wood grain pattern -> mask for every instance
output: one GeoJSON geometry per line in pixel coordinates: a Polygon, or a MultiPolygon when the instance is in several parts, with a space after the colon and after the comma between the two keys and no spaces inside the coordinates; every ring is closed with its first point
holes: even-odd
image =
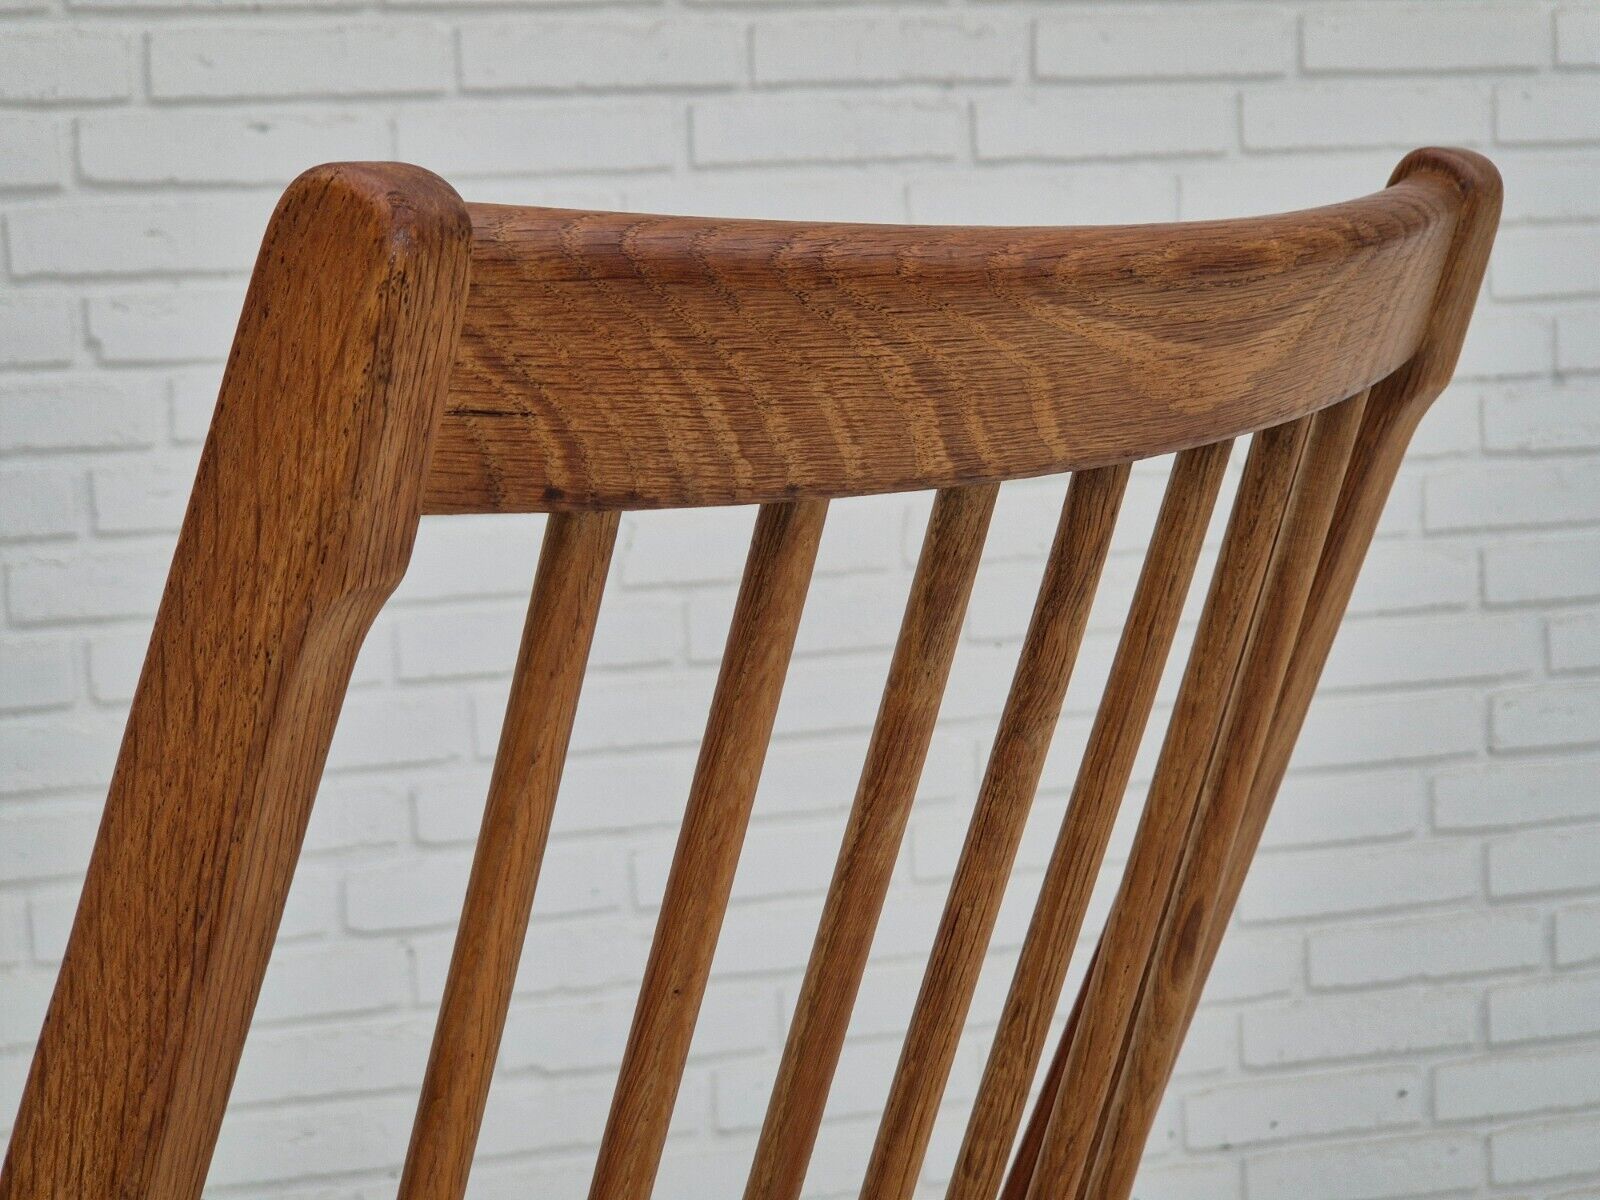
{"type": "Polygon", "coordinates": [[[1199,802],[1201,784],[1225,716],[1253,615],[1314,416],[1261,432],[1253,439],[1207,598],[1124,876],[1107,922],[1030,1190],[1029,1200],[1074,1196],[1086,1170],[1101,1112],[1109,1101],[1146,961],[1157,934],[1167,884],[1176,868],[1183,838],[1199,802]]]}
{"type": "Polygon", "coordinates": [[[825,518],[825,500],[763,506],[758,517],[690,794],[590,1191],[590,1200],[645,1200],[651,1193],[738,861],[825,518]]]}
{"type": "Polygon", "coordinates": [[[941,491],[934,502],[863,769],[782,1056],[745,1192],[745,1200],[796,1200],[800,1192],[932,735],[998,490],[994,484],[941,491]]]}
{"type": "Polygon", "coordinates": [[[1073,475],[1025,639],[889,1093],[861,1192],[863,1200],[906,1200],[913,1191],[1027,817],[1057,724],[1129,475],[1127,464],[1073,475]]]}
{"type": "Polygon", "coordinates": [[[428,511],[491,511],[745,503],[948,486],[1102,466],[1230,438],[1291,419],[1354,394],[1404,364],[1416,348],[1453,228],[1456,196],[1450,182],[1424,171],[1370,197],[1307,212],[1240,221],[1074,229],[911,227],[707,220],[474,205],[474,285],[428,491],[428,511]]]}
{"type": "Polygon", "coordinates": [[[1395,170],[1397,180],[1418,172],[1435,171],[1453,180],[1460,192],[1462,211],[1446,269],[1433,304],[1424,341],[1413,360],[1370,392],[1279,699],[1278,705],[1211,920],[1201,973],[1209,972],[1238,897],[1373,536],[1407,448],[1418,425],[1453,373],[1485,272],[1501,209],[1501,182],[1493,166],[1479,156],[1457,151],[1428,149],[1409,154],[1395,170]]]}
{"type": "Polygon", "coordinates": [[[467,890],[398,1195],[399,1200],[459,1200],[464,1195],[520,959],[618,525],[619,513],[554,514],[547,525],[467,890]]]}
{"type": "Polygon", "coordinates": [[[1075,474],[862,1185],[863,1200],[911,1196],[1062,701],[1133,459],[1181,452],[952,1180],[950,1200],[993,1197],[1155,688],[1232,439],[1253,441],[1127,873],[1001,1194],[1008,1200],[1126,1200],[1153,1113],[1242,883],[1410,435],[1453,371],[1499,218],[1500,180],[1487,160],[1463,150],[1409,154],[1382,193],[1320,210],[1243,221],[1090,229],[972,229],[716,221],[464,204],[435,176],[393,163],[319,167],[290,186],[267,229],[140,683],[71,937],[0,1179],[0,1200],[198,1200],[354,656],[373,616],[404,570],[421,511],[553,511],[401,1195],[453,1200],[465,1187],[620,509],[760,502],[751,550],[593,1182],[590,1200],[644,1200],[652,1189],[737,864],[830,497],[937,487],[938,497],[846,836],[747,1187],[747,1200],[796,1200],[936,714],[999,480],[1070,470],[1075,474]]]}
{"type": "MultiPolygon", "coordinates": [[[[1499,218],[1502,188],[1497,171],[1485,158],[1466,151],[1429,148],[1410,153],[1395,170],[1391,183],[1426,174],[1436,175],[1456,190],[1459,213],[1444,271],[1430,303],[1425,335],[1411,361],[1371,389],[1286,673],[1275,713],[1209,922],[1198,973],[1201,983],[1214,961],[1237,899],[1366,553],[1409,441],[1425,412],[1442,391],[1453,373],[1482,281],[1499,218]]],[[[1054,1110],[1076,1026],[1076,1007],[1006,1183],[1003,1200],[1023,1200],[1033,1175],[1049,1118],[1054,1110]]],[[[1184,1030],[1200,1000],[1198,982],[1188,1000],[1184,1030]]]]}
{"type": "Polygon", "coordinates": [[[3,1200],[129,1197],[193,1200],[200,1193],[350,671],[366,628],[406,566],[419,518],[422,488],[466,293],[470,230],[466,210],[449,186],[425,172],[391,163],[313,169],[290,186],[271,219],[248,293],[114,774],[79,907],[0,1179],[3,1200]]]}
{"type": "Polygon", "coordinates": [[[998,1191],[1094,884],[1154,701],[1228,461],[1232,443],[1223,442],[1182,453],[1175,461],[1148,551],[1067,808],[1017,964],[947,1192],[947,1200],[993,1200],[998,1191]]]}
{"type": "Polygon", "coordinates": [[[1251,788],[1366,401],[1364,393],[1315,415],[1251,625],[1245,655],[1236,677],[1225,718],[1167,896],[1152,956],[1148,961],[1122,1057],[1080,1194],[1084,1197],[1124,1197],[1132,1191],[1133,1177],[1186,1027],[1190,997],[1200,992],[1200,962],[1219,888],[1251,788]]]}

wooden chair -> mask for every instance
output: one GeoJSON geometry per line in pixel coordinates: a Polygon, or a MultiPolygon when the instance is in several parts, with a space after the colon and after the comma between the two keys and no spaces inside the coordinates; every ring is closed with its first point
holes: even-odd
{"type": "Polygon", "coordinates": [[[200,1193],[352,664],[368,625],[403,573],[422,513],[551,512],[454,954],[399,1194],[405,1200],[453,1200],[465,1190],[621,509],[761,505],[681,832],[590,1192],[591,1200],[640,1200],[651,1193],[830,498],[911,489],[937,492],[859,785],[745,1192],[746,1200],[798,1196],[930,737],[1000,480],[1071,471],[1061,520],[863,1182],[867,1200],[911,1196],[1134,460],[1176,452],[1170,482],[949,1185],[950,1200],[1127,1198],[1143,1144],[1410,434],[1452,374],[1498,220],[1500,184],[1490,163],[1466,151],[1428,149],[1407,156],[1383,192],[1327,208],[1250,220],[1111,228],[950,228],[771,223],[466,205],[439,179],[410,165],[346,164],[314,168],[288,188],[265,234],[119,758],[79,908],[0,1180],[0,1200],[194,1200],[200,1193]],[[1235,440],[1250,435],[1248,456],[1124,878],[1035,1109],[1017,1138],[1064,977],[1235,440]]]}

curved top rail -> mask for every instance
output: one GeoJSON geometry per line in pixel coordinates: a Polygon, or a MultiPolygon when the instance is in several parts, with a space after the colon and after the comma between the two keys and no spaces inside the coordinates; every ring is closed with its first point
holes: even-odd
{"type": "Polygon", "coordinates": [[[535,511],[726,504],[928,488],[1096,467],[1233,437],[1298,417],[1358,392],[1406,363],[1422,341],[1477,155],[1425,150],[1407,158],[1386,190],[1342,204],[1261,218],[1162,225],[1056,228],[891,226],[704,219],[471,204],[474,235],[471,291],[428,486],[428,511],[535,511]]]}

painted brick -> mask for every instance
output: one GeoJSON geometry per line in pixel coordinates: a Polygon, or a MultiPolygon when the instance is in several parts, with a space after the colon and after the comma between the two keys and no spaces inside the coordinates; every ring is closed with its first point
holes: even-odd
{"type": "Polygon", "coordinates": [[[396,118],[397,152],[403,160],[425,162],[442,174],[462,177],[527,174],[532,168],[542,172],[621,171],[668,167],[677,160],[681,118],[665,103],[557,103],[541,107],[501,105],[405,110],[396,118]]]}
{"type": "Polygon", "coordinates": [[[1570,616],[1554,618],[1548,622],[1549,664],[1552,671],[1560,672],[1593,670],[1600,667],[1600,614],[1577,614],[1570,616]]]}
{"type": "Polygon", "coordinates": [[[1498,693],[1492,697],[1490,706],[1491,746],[1496,749],[1509,750],[1600,744],[1600,682],[1520,689],[1498,693]]]}
{"type": "Polygon", "coordinates": [[[1443,1120],[1495,1118],[1560,1109],[1584,1108],[1600,1104],[1600,1048],[1575,1047],[1560,1054],[1504,1055],[1442,1065],[1434,1070],[1435,1113],[1443,1120]]]}
{"type": "Polygon", "coordinates": [[[1425,4],[1359,4],[1308,11],[1302,22],[1303,63],[1309,71],[1338,73],[1453,71],[1538,67],[1549,60],[1549,36],[1544,14],[1528,5],[1509,3],[1473,3],[1460,0],[1438,0],[1425,4]]]}
{"type": "Polygon", "coordinates": [[[740,101],[708,100],[694,103],[691,110],[692,159],[697,166],[739,163],[775,163],[942,160],[954,158],[964,149],[968,133],[964,106],[944,99],[797,99],[764,97],[740,101]]]}
{"type": "Polygon", "coordinates": [[[1594,521],[1600,517],[1600,458],[1449,469],[1427,477],[1424,489],[1426,527],[1432,530],[1453,530],[1521,527],[1594,521]]]}
{"type": "Polygon", "coordinates": [[[1554,920],[1556,960],[1562,966],[1600,962],[1600,905],[1579,905],[1556,912],[1554,920]]]}
{"type": "Polygon", "coordinates": [[[156,28],[149,34],[149,75],[152,96],[169,100],[235,97],[347,96],[443,92],[452,84],[448,30],[432,23],[390,21],[381,23],[291,27],[254,27],[156,28]]]}
{"type": "Polygon", "coordinates": [[[1600,308],[1583,308],[1561,313],[1557,319],[1557,362],[1562,370],[1600,370],[1600,308]]]}
{"type": "Polygon", "coordinates": [[[0,100],[12,102],[106,101],[127,98],[133,87],[133,42],[127,35],[108,29],[11,29],[0,43],[0,100]]]}
{"type": "Polygon", "coordinates": [[[1223,1148],[1301,1136],[1314,1136],[1416,1124],[1423,1109],[1422,1076],[1415,1070],[1397,1068],[1310,1076],[1284,1081],[1253,1080],[1247,1084],[1191,1094],[1183,1105],[1189,1147],[1195,1148],[1223,1148]]]}
{"type": "Polygon", "coordinates": [[[5,690],[0,693],[0,711],[10,712],[64,707],[76,699],[78,670],[72,644],[64,639],[49,638],[45,639],[9,639],[0,641],[0,677],[6,680],[5,690]]]}
{"type": "Polygon", "coordinates": [[[242,114],[161,110],[153,112],[109,113],[83,117],[77,121],[78,162],[86,180],[118,184],[284,184],[312,164],[331,161],[392,158],[389,122],[378,114],[336,113],[309,116],[286,112],[242,114]],[[212,147],[204,157],[193,153],[196,145],[212,147]]]}
{"type": "Polygon", "coordinates": [[[1320,997],[1278,1006],[1249,1008],[1242,1016],[1243,1055],[1246,1066],[1279,1067],[1309,1062],[1398,1055],[1471,1046],[1477,1038],[1480,1002],[1477,992],[1428,988],[1320,997]]]}
{"type": "Polygon", "coordinates": [[[1168,85],[1073,89],[977,100],[975,107],[976,153],[980,160],[1055,160],[1132,158],[1149,156],[1222,153],[1234,143],[1234,98],[1225,90],[1213,87],[1168,85]]]}
{"type": "Polygon", "coordinates": [[[65,366],[73,360],[75,338],[73,306],[66,297],[30,295],[0,295],[0,367],[43,366],[65,366]]]}
{"type": "Polygon", "coordinates": [[[1492,603],[1526,603],[1542,601],[1590,599],[1600,596],[1600,538],[1589,533],[1555,538],[1515,539],[1487,545],[1483,551],[1485,597],[1492,603]]]}
{"type": "Polygon", "coordinates": [[[250,268],[272,207],[269,198],[248,199],[90,203],[13,210],[7,217],[7,242],[14,272],[20,276],[77,276],[236,272],[250,268]]]}
{"type": "Polygon", "coordinates": [[[1574,80],[1546,81],[1502,84],[1495,89],[1495,132],[1499,141],[1514,144],[1578,144],[1600,142],[1600,131],[1594,122],[1595,102],[1591,91],[1582,82],[1574,80]]]}
{"type": "Polygon", "coordinates": [[[740,23],[731,20],[681,17],[638,21],[556,18],[534,21],[472,23],[462,27],[460,34],[461,78],[464,89],[471,91],[522,90],[542,91],[730,86],[742,82],[746,76],[745,31],[740,23]]]}
{"type": "Polygon", "coordinates": [[[1600,817],[1600,796],[1586,785],[1596,777],[1597,763],[1592,759],[1476,765],[1442,773],[1433,782],[1433,820],[1436,828],[1450,832],[1491,829],[1600,817]]]}
{"type": "Polygon", "coordinates": [[[1322,679],[1323,687],[1361,687],[1440,683],[1477,678],[1489,679],[1529,673],[1538,666],[1541,655],[1539,628],[1521,617],[1445,616],[1431,614],[1426,616],[1355,620],[1347,621],[1340,632],[1322,679]]]}
{"type": "Polygon", "coordinates": [[[1522,897],[1558,892],[1592,889],[1600,885],[1600,824],[1574,828],[1541,830],[1515,834],[1490,842],[1487,852],[1488,876],[1491,895],[1498,897],[1522,897]]]}
{"type": "Polygon", "coordinates": [[[751,29],[752,74],[756,84],[798,84],[941,83],[1008,80],[1024,73],[1026,57],[1024,27],[1018,23],[940,15],[921,15],[913,17],[812,17],[758,20],[751,29]]]}
{"type": "Polygon", "coordinates": [[[1477,751],[1483,743],[1482,698],[1469,692],[1413,694],[1407,697],[1329,695],[1321,698],[1311,708],[1294,760],[1296,765],[1307,767],[1366,765],[1443,758],[1477,751]]]}
{"type": "Polygon", "coordinates": [[[1489,1037],[1492,1043],[1505,1043],[1554,1038],[1591,1035],[1600,1031],[1600,975],[1587,975],[1505,984],[1490,990],[1487,996],[1489,1037]]]}
{"type": "Polygon", "coordinates": [[[54,187],[60,183],[62,163],[60,126],[55,119],[45,116],[19,115],[0,118],[0,188],[37,188],[54,187]]]}
{"type": "Polygon", "coordinates": [[[1519,1183],[1572,1176],[1591,1176],[1600,1172],[1600,1120],[1591,1117],[1508,1129],[1493,1134],[1489,1137],[1491,1178],[1500,1183],[1519,1183]]]}
{"type": "MultiPolygon", "coordinates": [[[[235,288],[205,287],[171,291],[114,294],[90,299],[86,306],[89,341],[104,362],[117,365],[223,361],[226,357],[242,307],[243,286],[235,288]]],[[[211,401],[216,400],[216,379],[209,388],[211,401]]]]}
{"type": "Polygon", "coordinates": [[[1445,842],[1431,844],[1283,851],[1263,854],[1254,865],[1237,910],[1245,921],[1254,921],[1341,914],[1469,899],[1479,893],[1477,847],[1445,842]]]}
{"type": "Polygon", "coordinates": [[[1600,66],[1600,13],[1587,6],[1564,6],[1555,12],[1556,48],[1556,61],[1562,66],[1600,66]]]}
{"type": "Polygon", "coordinates": [[[154,389],[137,380],[78,374],[0,382],[0,452],[126,449],[146,448],[161,440],[164,410],[154,389]]]}
{"type": "Polygon", "coordinates": [[[127,468],[102,469],[90,471],[90,487],[95,527],[98,532],[112,534],[147,533],[176,533],[181,523],[195,476],[195,463],[157,463],[148,463],[139,469],[127,468]]]}
{"type": "MultiPolygon", "coordinates": [[[[6,835],[0,846],[0,881],[11,883],[80,874],[85,868],[99,821],[99,806],[74,801],[41,800],[9,805],[0,814],[0,828],[6,835]]],[[[55,777],[46,777],[43,767],[29,775],[29,746],[18,744],[40,726],[4,720],[0,725],[0,742],[7,754],[7,761],[19,765],[6,779],[6,792],[22,792],[31,785],[48,787],[101,786],[108,779],[116,742],[94,737],[98,730],[90,730],[88,738],[79,737],[77,746],[51,726],[59,744],[47,748],[59,754],[73,753],[77,762],[55,766],[55,777]]]]}
{"type": "Polygon", "coordinates": [[[1380,921],[1363,926],[1350,924],[1314,931],[1306,939],[1309,982],[1318,987],[1346,987],[1419,980],[1438,980],[1520,970],[1538,966],[1544,958],[1543,917],[1535,908],[1380,921]]]}
{"type": "Polygon", "coordinates": [[[6,573],[6,592],[13,619],[26,624],[118,617],[152,617],[166,576],[167,554],[121,552],[28,560],[9,567],[6,573]]]}
{"type": "Polygon", "coordinates": [[[1516,300],[1594,295],[1600,286],[1589,272],[1582,270],[1582,264],[1600,254],[1600,236],[1590,226],[1542,226],[1509,229],[1496,241],[1503,246],[1502,255],[1491,268],[1491,289],[1496,296],[1516,300]]]}
{"type": "Polygon", "coordinates": [[[1280,1152],[1248,1159],[1244,1170],[1251,1200],[1296,1200],[1314,1194],[1327,1200],[1398,1200],[1402,1197],[1470,1189],[1481,1182],[1485,1174],[1483,1139],[1474,1134],[1449,1134],[1384,1140],[1365,1140],[1346,1144],[1280,1152]]]}
{"type": "Polygon", "coordinates": [[[1080,12],[1047,15],[1036,21],[1035,61],[1038,77],[1046,80],[1266,77],[1282,75],[1290,69],[1294,60],[1293,23],[1286,12],[1235,5],[1191,11],[1132,6],[1090,7],[1080,12]]]}
{"type": "Polygon", "coordinates": [[[75,470],[50,467],[0,469],[0,542],[69,537],[76,533],[79,523],[81,473],[75,470]]]}
{"type": "Polygon", "coordinates": [[[1429,142],[1451,144],[1483,142],[1489,133],[1489,91],[1470,82],[1396,83],[1387,82],[1323,83],[1244,93],[1242,100],[1242,137],[1246,149],[1279,150],[1307,147],[1345,148],[1386,146],[1408,147],[1429,142]]]}
{"type": "Polygon", "coordinates": [[[1310,775],[1291,774],[1282,785],[1261,842],[1264,847],[1308,846],[1398,838],[1415,833],[1422,821],[1423,775],[1415,772],[1362,772],[1310,775]]]}
{"type": "Polygon", "coordinates": [[[1092,164],[1063,168],[996,168],[973,177],[944,175],[912,180],[907,187],[909,219],[918,223],[1040,225],[1058,223],[1091,224],[1130,221],[1169,221],[1177,218],[1175,177],[1169,168],[1092,164]]]}
{"type": "Polygon", "coordinates": [[[1483,397],[1484,440],[1487,448],[1509,452],[1538,452],[1600,449],[1600,386],[1589,380],[1571,380],[1567,386],[1534,389],[1524,386],[1505,386],[1489,390],[1483,397]]]}

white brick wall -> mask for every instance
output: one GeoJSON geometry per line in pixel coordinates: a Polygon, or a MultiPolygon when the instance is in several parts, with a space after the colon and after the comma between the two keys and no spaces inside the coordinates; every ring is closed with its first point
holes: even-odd
{"type": "MultiPolygon", "coordinates": [[[[1507,218],[1460,378],[1421,430],[1148,1154],[1143,1200],[1381,1200],[1416,1195],[1588,1199],[1600,1195],[1600,269],[1600,4],[1589,0],[637,0],[0,0],[0,1131],[10,1119],[59,955],[249,265],[276,191],[313,161],[403,157],[440,170],[471,199],[788,217],[1026,223],[1188,220],[1306,205],[1375,189],[1404,148],[1444,140],[1487,150],[1506,173],[1507,218]]],[[[439,993],[538,542],[538,520],[458,517],[425,523],[409,577],[364,649],[212,1174],[215,1200],[358,1200],[391,1195],[439,993]]],[[[731,510],[627,519],[474,1181],[476,1200],[582,1194],[627,1024],[752,517],[731,510]]],[[[835,506],[659,1191],[686,1200],[737,1194],[858,765],[928,502],[894,497],[835,506]]],[[[952,687],[810,1181],[811,1196],[852,1196],[1051,531],[1060,483],[1006,488],[952,687]]],[[[928,1195],[939,1194],[1127,597],[1161,479],[1141,468],[974,1013],[930,1157],[928,1195]]],[[[1133,822],[1123,820],[1111,856],[1125,857],[1133,822]]]]}

